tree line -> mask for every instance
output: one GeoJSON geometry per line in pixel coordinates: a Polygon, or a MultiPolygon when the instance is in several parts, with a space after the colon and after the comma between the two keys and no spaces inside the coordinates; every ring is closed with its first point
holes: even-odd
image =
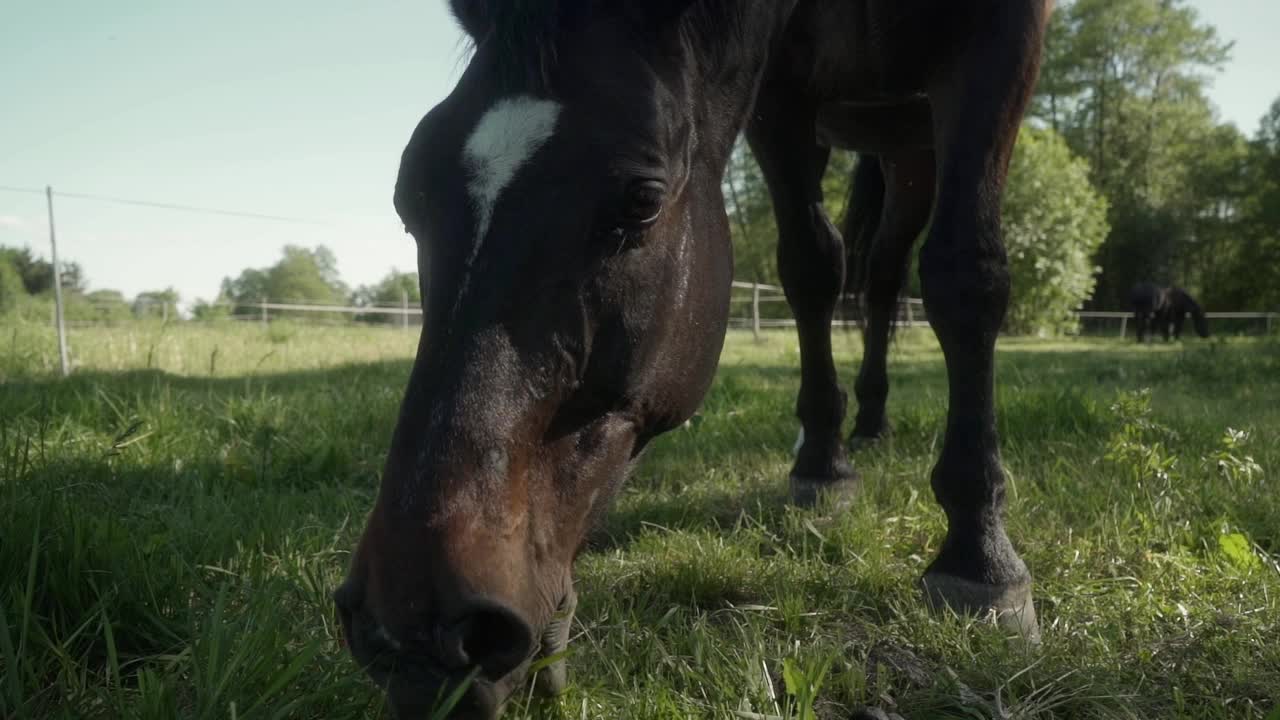
{"type": "MultiPolygon", "coordinates": [[[[64,316],[71,322],[108,322],[151,317],[178,317],[178,294],[172,289],[161,290],[141,293],[130,302],[119,291],[107,289],[90,290],[83,270],[77,262],[64,262],[61,267],[60,278],[64,301],[64,316]]],[[[27,248],[0,247],[0,318],[36,322],[49,322],[53,311],[54,277],[52,264],[27,248]]]]}
{"type": "MultiPolygon", "coordinates": [[[[1280,307],[1280,97],[1250,135],[1219,120],[1206,92],[1212,77],[1229,61],[1231,46],[1183,0],[1064,0],[1051,19],[1040,79],[1012,161],[1002,215],[1014,286],[1007,331],[1021,333],[1056,333],[1072,329],[1075,308],[1122,309],[1132,286],[1141,281],[1182,285],[1212,310],[1262,310],[1280,307]]],[[[247,270],[223,281],[217,303],[196,303],[196,317],[252,313],[260,301],[398,307],[404,295],[415,307],[420,301],[418,274],[393,271],[373,285],[350,288],[342,280],[330,249],[287,246],[275,265],[247,270]]],[[[736,279],[777,284],[776,229],[766,183],[745,142],[737,144],[722,182],[734,242],[736,279]]],[[[87,291],[79,265],[68,263],[63,271],[70,318],[103,319],[168,312],[180,300],[172,289],[143,294],[131,304],[115,290],[87,291]]],[[[52,268],[27,250],[0,250],[0,315],[21,308],[38,317],[52,285],[52,268]]],[[[857,157],[850,153],[833,151],[823,185],[828,212],[838,221],[843,214],[857,157]]],[[[908,293],[919,295],[917,273],[911,272],[908,293]]],[[[371,315],[364,320],[388,322],[390,317],[371,315]]]]}
{"type": "MultiPolygon", "coordinates": [[[[420,306],[421,293],[417,273],[392,270],[377,283],[351,288],[341,278],[335,257],[331,250],[323,245],[312,248],[290,245],[284,247],[281,260],[267,268],[245,269],[237,278],[224,278],[217,303],[197,303],[194,309],[195,317],[204,318],[227,314],[247,314],[256,312],[258,304],[263,301],[294,304],[336,305],[364,307],[399,307],[406,301],[411,308],[420,306]]],[[[399,322],[399,318],[378,314],[354,315],[354,320],[374,323],[399,322]]]]}
{"type": "Polygon", "coordinates": [[[1225,68],[1232,48],[1182,0],[1075,0],[1060,7],[1053,17],[1032,119],[1062,134],[1074,153],[1089,162],[1091,181],[1108,200],[1110,231],[1097,256],[1101,270],[1094,302],[1103,308],[1121,305],[1134,282],[1149,280],[1188,287],[1212,309],[1264,309],[1280,303],[1280,173],[1280,97],[1275,100],[1250,137],[1218,120],[1205,92],[1212,76],[1225,68]]]}
{"type": "MultiPolygon", "coordinates": [[[[1231,46],[1183,0],[1065,0],[1052,16],[1040,79],[1013,159],[1003,214],[1014,285],[1009,330],[1054,332],[1069,327],[1072,308],[1124,309],[1130,287],[1143,280],[1185,286],[1212,310],[1264,310],[1280,306],[1280,99],[1276,99],[1251,136],[1219,120],[1206,92],[1211,79],[1229,61],[1231,46]]],[[[735,149],[724,184],[735,244],[737,278],[777,284],[776,233],[764,180],[745,143],[735,149]]],[[[835,152],[824,182],[828,211],[838,220],[843,213],[854,156],[835,152]]],[[[909,293],[919,295],[918,281],[913,271],[909,293]]]]}
{"type": "MultiPolygon", "coordinates": [[[[291,245],[284,248],[281,259],[269,267],[246,269],[234,278],[224,278],[216,301],[197,300],[192,307],[192,317],[201,321],[256,313],[262,301],[306,304],[399,307],[406,296],[411,307],[419,306],[420,296],[417,273],[392,270],[378,283],[350,288],[340,279],[334,254],[326,247],[305,248],[291,245]]],[[[174,288],[139,293],[132,301],[115,289],[90,290],[80,264],[73,262],[62,263],[61,276],[65,318],[72,322],[117,322],[135,319],[182,320],[179,306],[182,298],[174,288]]],[[[0,247],[0,319],[45,323],[52,317],[54,288],[52,264],[26,248],[0,247]]],[[[387,315],[356,315],[355,320],[374,323],[393,322],[387,315]]]]}

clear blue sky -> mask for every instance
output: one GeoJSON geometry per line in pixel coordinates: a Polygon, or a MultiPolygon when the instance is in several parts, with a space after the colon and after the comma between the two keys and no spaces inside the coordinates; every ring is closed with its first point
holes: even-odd
{"type": "MultiPolygon", "coordinates": [[[[117,288],[129,295],[173,285],[188,300],[214,297],[222,277],[274,262],[284,244],[326,244],[336,252],[343,277],[352,285],[374,282],[392,268],[414,268],[413,242],[402,233],[390,201],[400,151],[420,116],[447,93],[460,72],[465,49],[442,0],[380,0],[370,3],[234,0],[218,3],[80,0],[0,1],[0,186],[41,187],[49,183],[59,190],[303,218],[318,224],[298,224],[201,215],[69,199],[57,201],[61,257],[81,262],[94,288],[117,288]]],[[[1280,24],[1278,0],[1192,0],[1205,18],[1236,43],[1233,60],[1216,80],[1211,95],[1225,118],[1251,135],[1270,102],[1280,95],[1280,51],[1272,34],[1280,24]]],[[[47,256],[47,229],[43,196],[0,192],[0,245],[28,245],[47,256]]]]}

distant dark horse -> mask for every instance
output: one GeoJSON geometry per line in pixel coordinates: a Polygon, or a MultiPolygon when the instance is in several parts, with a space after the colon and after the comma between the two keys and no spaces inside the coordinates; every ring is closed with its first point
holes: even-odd
{"type": "Polygon", "coordinates": [[[1191,315],[1197,334],[1206,339],[1209,335],[1207,319],[1202,309],[1186,291],[1177,287],[1162,288],[1149,283],[1140,283],[1131,290],[1130,300],[1135,316],[1137,340],[1140,344],[1158,330],[1166,341],[1170,340],[1171,332],[1174,339],[1180,339],[1186,316],[1191,315]]]}
{"type": "MultiPolygon", "coordinates": [[[[929,224],[920,264],[926,311],[943,348],[950,387],[946,433],[931,485],[948,518],[948,531],[922,581],[929,602],[997,618],[1026,635],[1036,634],[1030,575],[1003,528],[1004,485],[994,411],[994,348],[1010,291],[998,211],[1010,156],[1037,73],[1050,0],[540,0],[453,0],[452,6],[476,50],[453,93],[423,118],[404,151],[395,193],[395,208],[419,246],[426,326],[387,458],[378,498],[336,601],[350,650],[404,716],[420,716],[440,694],[476,673],[454,717],[493,718],[539,657],[555,656],[565,647],[576,602],[570,568],[594,519],[603,513],[645,445],[694,414],[714,375],[728,319],[733,256],[720,183],[735,140],[744,127],[770,185],[779,229],[778,267],[799,328],[802,379],[796,411],[805,433],[790,477],[792,501],[805,505],[848,498],[857,483],[841,436],[846,402],[832,357],[830,326],[846,273],[845,243],[823,210],[820,181],[833,144],[872,154],[855,214],[869,241],[867,361],[855,387],[861,406],[854,434],[873,436],[883,431],[885,342],[912,240],[929,224]]],[[[553,693],[565,685],[563,662],[538,673],[541,690],[553,693]]]]}

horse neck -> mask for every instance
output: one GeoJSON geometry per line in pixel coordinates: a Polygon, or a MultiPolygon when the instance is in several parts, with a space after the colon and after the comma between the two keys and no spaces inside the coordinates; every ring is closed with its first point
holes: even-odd
{"type": "Polygon", "coordinates": [[[1177,296],[1180,303],[1185,310],[1198,318],[1203,316],[1203,310],[1196,300],[1186,291],[1180,288],[1175,290],[1177,296]]]}
{"type": "Polygon", "coordinates": [[[1174,287],[1169,290],[1170,303],[1180,311],[1193,313],[1199,310],[1198,304],[1194,300],[1187,292],[1180,288],[1174,287]]]}

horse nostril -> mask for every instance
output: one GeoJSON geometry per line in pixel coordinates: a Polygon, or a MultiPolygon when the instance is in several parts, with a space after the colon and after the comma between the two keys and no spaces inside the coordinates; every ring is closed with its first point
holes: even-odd
{"type": "Polygon", "coordinates": [[[463,651],[470,662],[480,666],[488,677],[496,679],[504,677],[527,659],[532,652],[534,639],[532,629],[523,619],[512,610],[498,604],[488,604],[475,610],[463,620],[459,627],[463,651]]]}

